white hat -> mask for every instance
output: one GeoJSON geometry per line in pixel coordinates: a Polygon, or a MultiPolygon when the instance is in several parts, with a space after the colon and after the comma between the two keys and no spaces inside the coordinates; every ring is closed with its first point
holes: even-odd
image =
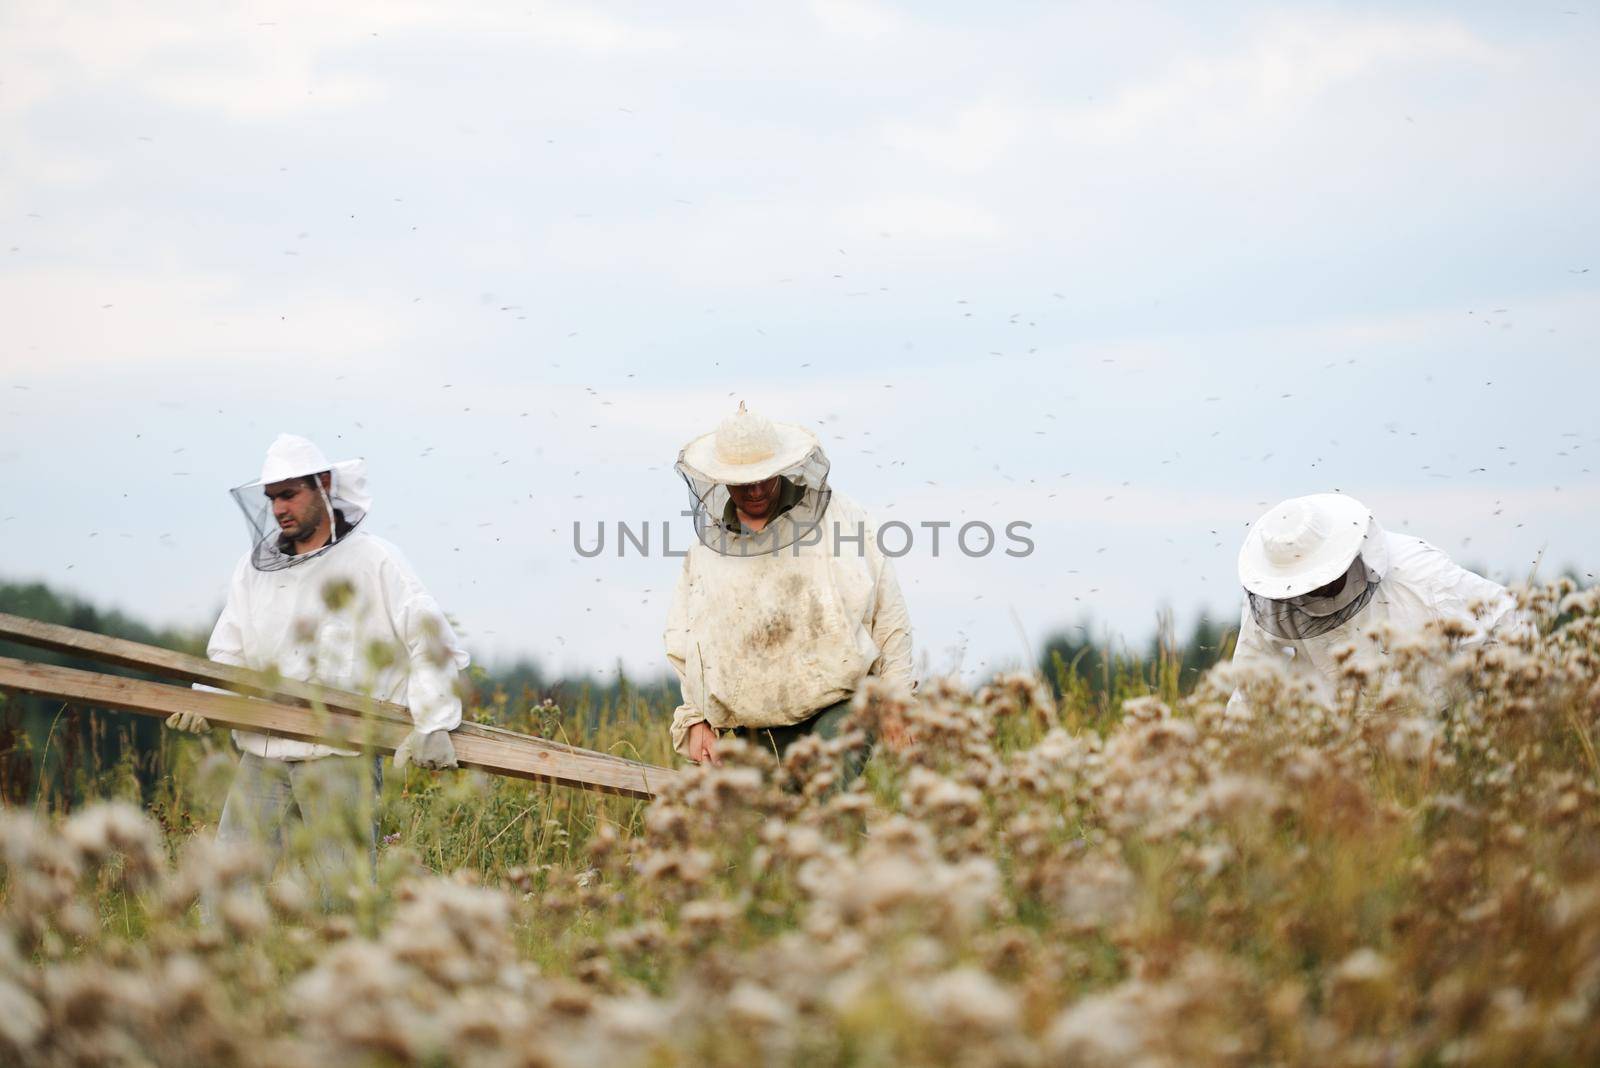
{"type": "Polygon", "coordinates": [[[738,412],[724,420],[714,432],[700,436],[687,444],[680,453],[680,462],[708,481],[728,485],[743,485],[762,481],[800,464],[819,444],[817,437],[810,431],[800,426],[772,421],[763,416],[748,412],[742,401],[738,412]]]}
{"type": "MultiPolygon", "coordinates": [[[[1344,494],[1319,494],[1283,500],[1258,519],[1249,532],[1238,555],[1238,575],[1247,592],[1276,601],[1296,597],[1332,582],[1349,569],[1358,555],[1368,548],[1369,534],[1381,539],[1381,531],[1375,524],[1369,507],[1344,494]]],[[[1383,548],[1374,544],[1375,556],[1383,548]]]]}
{"type": "Polygon", "coordinates": [[[281,432],[269,447],[258,479],[235,488],[233,492],[238,499],[242,492],[291,479],[332,472],[332,486],[328,494],[335,505],[345,511],[347,521],[353,524],[369,510],[372,502],[367,483],[365,462],[362,458],[331,463],[316,444],[301,436],[281,432]]]}

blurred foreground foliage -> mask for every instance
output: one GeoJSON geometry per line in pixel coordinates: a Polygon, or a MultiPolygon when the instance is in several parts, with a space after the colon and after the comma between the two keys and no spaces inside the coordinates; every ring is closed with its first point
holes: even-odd
{"type": "MultiPolygon", "coordinates": [[[[161,740],[162,784],[141,789],[132,773],[86,776],[83,789],[110,800],[0,813],[0,1062],[21,1064],[682,1065],[1299,1065],[1592,1064],[1600,1057],[1600,593],[1563,582],[1525,595],[1538,629],[1498,645],[1461,648],[1451,628],[1352,645],[1332,694],[1276,670],[1219,666],[1189,684],[1182,662],[1157,654],[1117,689],[1028,674],[1001,675],[975,691],[934,679],[914,698],[872,685],[856,701],[861,728],[904,727],[913,744],[876,753],[864,778],[839,789],[841,742],[802,741],[778,767],[767,754],[731,742],[724,768],[692,770],[651,804],[464,774],[388,775],[382,791],[379,865],[330,913],[313,907],[291,864],[271,880],[255,854],[221,848],[209,835],[233,762],[222,736],[161,740]]],[[[583,707],[500,689],[481,691],[472,715],[663,763],[672,694],[621,689],[583,707]]]]}

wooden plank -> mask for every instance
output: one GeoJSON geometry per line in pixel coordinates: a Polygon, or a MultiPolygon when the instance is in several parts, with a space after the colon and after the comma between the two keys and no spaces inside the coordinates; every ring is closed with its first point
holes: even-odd
{"type": "MultiPolygon", "coordinates": [[[[137,670],[177,682],[202,684],[279,703],[385,720],[409,726],[412,720],[405,705],[380,701],[358,694],[224,664],[162,648],[8,614],[0,613],[0,639],[137,670]]],[[[487,725],[463,722],[451,735],[460,759],[461,746],[471,738],[485,755],[495,753],[502,762],[513,760],[517,748],[543,749],[560,757],[560,764],[575,775],[592,775],[600,788],[664,782],[676,773],[670,769],[487,725]]],[[[583,786],[577,779],[565,785],[583,786]]]]}
{"type": "Polygon", "coordinates": [[[153,674],[173,681],[209,685],[252,696],[284,700],[310,707],[320,704],[332,709],[358,714],[374,714],[406,723],[412,722],[404,705],[370,699],[361,695],[216,662],[167,649],[0,612],[0,639],[153,674]]]}
{"type": "MultiPolygon", "coordinates": [[[[179,711],[194,712],[221,726],[352,748],[366,747],[391,754],[411,730],[409,724],[373,716],[359,717],[342,712],[323,711],[234,695],[192,690],[159,683],[0,657],[0,689],[32,694],[163,718],[179,711]]],[[[451,733],[460,766],[490,773],[647,799],[677,772],[568,747],[527,744],[541,740],[500,729],[486,735],[451,733]]]]}

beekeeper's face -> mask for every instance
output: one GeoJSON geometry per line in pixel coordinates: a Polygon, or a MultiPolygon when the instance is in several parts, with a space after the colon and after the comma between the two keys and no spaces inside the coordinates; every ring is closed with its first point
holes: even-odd
{"type": "Polygon", "coordinates": [[[1348,572],[1340,574],[1337,578],[1323,586],[1309,592],[1305,597],[1310,598],[1324,599],[1336,596],[1344,589],[1349,576],[1348,572]]]}
{"type": "Polygon", "coordinates": [[[781,478],[775,476],[764,481],[742,485],[728,485],[728,491],[738,512],[751,519],[758,520],[767,518],[777,502],[781,478]]]}
{"type": "MultiPolygon", "coordinates": [[[[272,503],[272,513],[284,538],[297,543],[312,537],[327,516],[322,494],[318,492],[310,478],[297,478],[265,485],[263,491],[272,503]]],[[[320,476],[325,490],[331,481],[330,476],[325,473],[320,476]]]]}

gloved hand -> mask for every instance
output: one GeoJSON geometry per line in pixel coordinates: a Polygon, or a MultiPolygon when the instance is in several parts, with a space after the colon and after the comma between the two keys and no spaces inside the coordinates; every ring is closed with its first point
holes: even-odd
{"type": "Polygon", "coordinates": [[[411,732],[397,749],[394,755],[394,767],[401,770],[409,763],[419,767],[433,769],[453,769],[458,767],[456,755],[447,731],[440,730],[431,732],[411,732]]]}
{"type": "Polygon", "coordinates": [[[204,733],[210,729],[209,721],[195,712],[177,712],[168,717],[165,722],[167,727],[192,733],[204,733]]]}

